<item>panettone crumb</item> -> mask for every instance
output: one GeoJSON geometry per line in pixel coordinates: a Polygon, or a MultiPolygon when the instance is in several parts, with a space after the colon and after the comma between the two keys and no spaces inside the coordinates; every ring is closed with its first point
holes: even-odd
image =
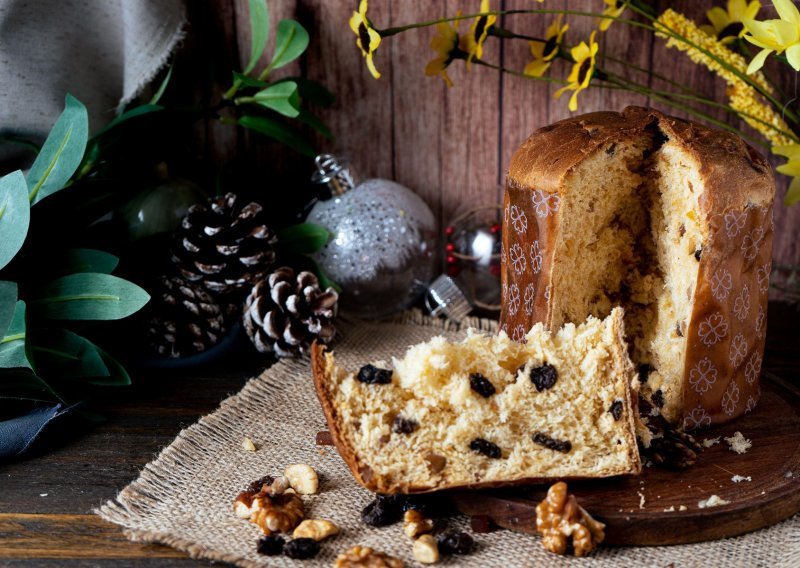
{"type": "Polygon", "coordinates": [[[705,500],[698,501],[698,507],[702,509],[730,504],[730,501],[725,500],[721,498],[718,495],[714,494],[712,496],[705,500]]]}
{"type": "Polygon", "coordinates": [[[688,509],[687,506],[684,505],[680,505],[678,510],[681,511],[686,511],[688,509]]]}
{"type": "Polygon", "coordinates": [[[246,437],[244,437],[242,443],[242,447],[245,451],[254,452],[258,449],[257,448],[254,443],[250,438],[246,437]]]}
{"type": "Polygon", "coordinates": [[[749,482],[753,481],[751,476],[742,476],[737,474],[732,476],[731,481],[735,483],[743,482],[744,481],[749,482]]]}
{"type": "Polygon", "coordinates": [[[720,436],[713,438],[707,438],[702,441],[702,445],[706,448],[708,448],[716,444],[720,444],[720,436]]]}
{"type": "Polygon", "coordinates": [[[738,454],[745,454],[752,445],[752,442],[748,439],[744,437],[740,431],[736,431],[733,436],[724,438],[729,445],[730,450],[738,454]]]}
{"type": "Polygon", "coordinates": [[[637,493],[640,498],[639,505],[639,509],[644,509],[646,500],[645,496],[642,491],[638,491],[637,493]]]}
{"type": "Polygon", "coordinates": [[[667,508],[666,508],[662,511],[667,512],[674,512],[675,510],[675,509],[674,505],[667,508]]]}

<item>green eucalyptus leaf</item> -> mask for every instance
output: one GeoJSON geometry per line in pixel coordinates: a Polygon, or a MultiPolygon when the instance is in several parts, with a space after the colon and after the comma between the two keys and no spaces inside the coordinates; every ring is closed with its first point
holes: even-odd
{"type": "Polygon", "coordinates": [[[268,117],[249,115],[244,115],[238,119],[237,124],[260,133],[274,139],[299,153],[312,158],[316,155],[316,151],[304,137],[296,130],[278,121],[268,117]]]}
{"type": "Polygon", "coordinates": [[[293,81],[298,87],[298,92],[302,100],[310,102],[323,107],[330,107],[335,101],[335,95],[320,83],[316,81],[307,78],[294,76],[287,77],[275,82],[275,84],[287,81],[293,81]]]}
{"type": "Polygon", "coordinates": [[[22,147],[26,148],[34,153],[34,155],[38,154],[40,150],[40,146],[34,142],[23,137],[12,134],[5,134],[0,136],[0,143],[7,143],[16,145],[22,147]]]}
{"type": "Polygon", "coordinates": [[[52,319],[87,320],[112,320],[124,318],[136,312],[146,304],[150,297],[142,288],[126,280],[112,275],[96,273],[77,273],[61,277],[45,285],[31,302],[31,309],[36,311],[37,315],[52,319]]]}
{"type": "Polygon", "coordinates": [[[112,129],[127,121],[138,117],[156,112],[163,111],[165,107],[153,103],[136,106],[123,112],[108,123],[102,130],[92,137],[92,141],[95,141],[112,129]]]}
{"type": "Polygon", "coordinates": [[[309,34],[300,23],[294,20],[281,20],[278,25],[276,36],[276,44],[273,58],[268,67],[271,70],[279,68],[295,60],[307,49],[309,42],[309,34]]]}
{"type": "Polygon", "coordinates": [[[280,230],[277,234],[280,245],[290,252],[298,254],[312,254],[320,250],[327,244],[331,237],[331,233],[324,227],[320,225],[312,223],[300,223],[280,230]]]}
{"type": "Polygon", "coordinates": [[[30,221],[30,204],[28,200],[27,184],[21,171],[17,171],[0,178],[0,269],[6,266],[14,257],[22,246],[26,238],[30,221]]]}
{"type": "Polygon", "coordinates": [[[297,119],[310,126],[324,136],[327,140],[333,140],[334,138],[333,134],[327,126],[315,115],[309,111],[301,108],[297,119]]]}
{"type": "Polygon", "coordinates": [[[171,79],[174,66],[170,65],[168,70],[164,78],[154,94],[150,101],[150,105],[155,105],[159,102],[163,95],[171,79]]]}
{"type": "Polygon", "coordinates": [[[88,383],[100,386],[126,386],[131,384],[131,378],[123,365],[105,351],[100,348],[95,346],[103,359],[103,361],[109,371],[108,377],[92,377],[85,379],[88,383]]]}
{"type": "Polygon", "coordinates": [[[266,0],[249,0],[249,10],[251,41],[251,46],[249,60],[243,72],[247,74],[253,70],[265,49],[269,33],[269,12],[266,0]]]}
{"type": "Polygon", "coordinates": [[[8,281],[0,281],[0,337],[4,337],[11,324],[15,312],[18,295],[17,283],[8,281]]]}
{"type": "Polygon", "coordinates": [[[299,115],[300,100],[296,85],[292,82],[284,82],[272,85],[256,93],[252,98],[257,104],[275,111],[289,117],[295,117],[299,115]]]}
{"type": "Polygon", "coordinates": [[[18,300],[15,305],[15,310],[11,322],[2,339],[0,339],[0,368],[32,368],[26,352],[26,305],[24,301],[18,300]]]}
{"type": "Polygon", "coordinates": [[[65,108],[49,134],[30,170],[27,179],[30,201],[34,204],[63,188],[82,162],[88,139],[88,115],[85,106],[75,98],[68,94],[66,97],[65,108]]]}
{"type": "Polygon", "coordinates": [[[97,273],[110,274],[115,269],[119,262],[119,258],[109,253],[100,250],[84,248],[67,249],[62,256],[54,263],[58,272],[66,274],[92,272],[97,273]]]}
{"type": "Polygon", "coordinates": [[[270,85],[270,83],[249,76],[233,70],[234,81],[239,81],[242,85],[250,87],[264,88],[270,85]]]}
{"type": "Polygon", "coordinates": [[[37,333],[32,342],[32,349],[35,355],[35,364],[37,372],[44,376],[65,379],[75,379],[87,377],[110,377],[110,372],[98,348],[89,340],[75,333],[65,329],[56,329],[37,333]]]}
{"type": "Polygon", "coordinates": [[[33,401],[40,402],[50,402],[61,399],[50,386],[39,377],[29,368],[0,368],[0,399],[33,401]]]}

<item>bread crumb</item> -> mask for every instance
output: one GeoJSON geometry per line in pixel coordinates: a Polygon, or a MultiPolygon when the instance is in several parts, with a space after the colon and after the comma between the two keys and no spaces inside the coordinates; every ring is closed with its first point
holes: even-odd
{"type": "Polygon", "coordinates": [[[730,504],[730,501],[724,500],[715,494],[705,500],[698,501],[698,507],[702,509],[730,504]]]}
{"type": "Polygon", "coordinates": [[[640,490],[636,493],[639,495],[640,499],[639,505],[639,509],[643,509],[646,507],[644,507],[646,500],[644,495],[640,490]]]}
{"type": "Polygon", "coordinates": [[[744,437],[740,431],[736,431],[732,437],[726,437],[725,441],[729,444],[730,450],[735,452],[738,454],[742,454],[746,453],[748,449],[752,446],[752,442],[744,437]]]}
{"type": "Polygon", "coordinates": [[[687,506],[684,505],[680,505],[679,507],[679,511],[683,511],[687,510],[687,506]]]}
{"type": "Polygon", "coordinates": [[[666,508],[662,511],[667,512],[674,512],[675,510],[675,509],[674,505],[667,508],[666,508]]]}
{"type": "Polygon", "coordinates": [[[703,440],[702,445],[706,448],[708,448],[716,444],[720,443],[720,436],[713,438],[707,438],[703,440]]]}
{"type": "Polygon", "coordinates": [[[242,442],[242,448],[247,451],[251,452],[255,452],[257,449],[255,445],[251,439],[247,437],[245,437],[242,442]]]}
{"type": "Polygon", "coordinates": [[[733,475],[731,479],[732,482],[737,483],[744,481],[751,482],[753,477],[749,476],[733,475]]]}
{"type": "Polygon", "coordinates": [[[791,471],[787,471],[784,475],[785,478],[792,478],[793,476],[793,472],[791,471]]]}

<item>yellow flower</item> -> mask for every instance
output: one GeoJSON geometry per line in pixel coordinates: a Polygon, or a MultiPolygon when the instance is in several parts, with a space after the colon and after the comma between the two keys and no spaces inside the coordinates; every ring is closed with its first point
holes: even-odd
{"type": "Polygon", "coordinates": [[[582,42],[571,49],[571,53],[572,57],[575,62],[567,80],[569,84],[555,92],[555,98],[559,98],[565,91],[570,90],[574,91],[570,99],[568,108],[571,112],[577,110],[577,94],[588,87],[595,68],[596,55],[599,49],[599,44],[595,41],[596,31],[593,31],[590,36],[589,44],[582,42]]]}
{"type": "Polygon", "coordinates": [[[496,15],[485,14],[490,11],[489,0],[482,0],[480,8],[481,15],[476,18],[470,28],[470,32],[460,37],[460,49],[468,54],[467,61],[467,67],[468,69],[473,58],[481,59],[483,54],[482,47],[488,35],[489,29],[497,19],[496,15]]]}
{"type": "Polygon", "coordinates": [[[736,111],[745,122],[760,133],[774,145],[784,145],[790,143],[793,139],[788,135],[793,131],[779,113],[770,105],[764,103],[756,90],[742,82],[729,87],[727,92],[731,108],[736,111]],[[770,124],[776,128],[770,128],[770,124]]]}
{"type": "Polygon", "coordinates": [[[773,146],[772,153],[789,158],[787,163],[777,167],[777,171],[793,178],[788,191],[784,199],[785,205],[792,205],[800,201],[800,144],[795,143],[777,146],[773,146]]]}
{"type": "Polygon", "coordinates": [[[615,20],[611,18],[618,18],[626,8],[629,0],[604,0],[604,2],[607,6],[605,10],[601,13],[605,16],[612,16],[609,18],[600,18],[599,24],[599,28],[602,32],[606,31],[615,20]]]}
{"type": "Polygon", "coordinates": [[[373,55],[380,44],[381,40],[380,34],[373,28],[366,15],[368,0],[361,0],[359,6],[358,11],[354,12],[349,21],[350,28],[356,34],[357,38],[356,43],[366,60],[368,68],[373,77],[377,79],[381,76],[374,64],[373,55]]]}
{"type": "Polygon", "coordinates": [[[727,44],[744,35],[745,30],[742,18],[754,19],[761,7],[760,0],[749,1],[745,0],[727,0],[727,9],[716,6],[705,13],[711,25],[704,25],[700,27],[704,32],[722,42],[727,44]]]}
{"type": "Polygon", "coordinates": [[[788,62],[796,71],[800,71],[800,12],[791,0],[772,0],[780,18],[761,22],[749,17],[741,18],[748,33],[744,39],[763,49],[752,60],[747,70],[748,75],[762,68],[767,57],[773,52],[779,54],[785,51],[788,62]]]}
{"type": "MultiPolygon", "coordinates": [[[[435,35],[431,40],[430,47],[437,51],[438,55],[427,64],[425,68],[425,74],[428,76],[441,76],[449,88],[454,85],[447,73],[447,68],[454,58],[453,54],[458,49],[459,39],[457,28],[459,26],[446,22],[435,25],[439,35],[435,35]]],[[[458,12],[459,17],[462,12],[458,12]]]]}
{"type": "Polygon", "coordinates": [[[562,14],[559,15],[546,30],[545,38],[546,42],[536,41],[530,41],[529,44],[533,60],[526,65],[523,72],[526,75],[537,77],[543,76],[550,66],[552,61],[557,55],[563,40],[563,36],[568,29],[568,24],[561,25],[562,14]]]}

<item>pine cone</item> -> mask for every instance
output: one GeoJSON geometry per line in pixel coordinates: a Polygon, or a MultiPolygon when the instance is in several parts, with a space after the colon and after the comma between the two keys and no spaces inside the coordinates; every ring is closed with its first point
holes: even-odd
{"type": "Polygon", "coordinates": [[[174,358],[192,355],[206,350],[216,344],[226,331],[226,320],[224,310],[212,295],[198,284],[190,282],[178,277],[163,277],[160,281],[160,290],[155,296],[154,308],[155,312],[147,327],[149,342],[154,351],[160,355],[174,358]]]}
{"type": "Polygon", "coordinates": [[[337,311],[338,294],[331,288],[321,290],[316,276],[309,272],[302,272],[296,276],[290,267],[281,267],[256,285],[248,297],[244,306],[243,323],[249,337],[257,349],[262,352],[274,351],[280,357],[294,356],[307,353],[314,338],[323,343],[329,343],[336,333],[332,321],[337,311]]]}
{"type": "Polygon", "coordinates": [[[254,201],[242,207],[233,193],[228,193],[224,196],[210,199],[207,204],[197,204],[191,207],[176,231],[171,257],[185,279],[200,283],[214,293],[224,294],[246,290],[264,277],[275,262],[275,245],[277,238],[264,222],[263,208],[254,201]]]}
{"type": "Polygon", "coordinates": [[[648,447],[640,446],[641,453],[651,460],[654,464],[671,469],[684,469],[694,464],[703,448],[692,436],[680,430],[665,424],[647,425],[653,435],[648,447]]]}

